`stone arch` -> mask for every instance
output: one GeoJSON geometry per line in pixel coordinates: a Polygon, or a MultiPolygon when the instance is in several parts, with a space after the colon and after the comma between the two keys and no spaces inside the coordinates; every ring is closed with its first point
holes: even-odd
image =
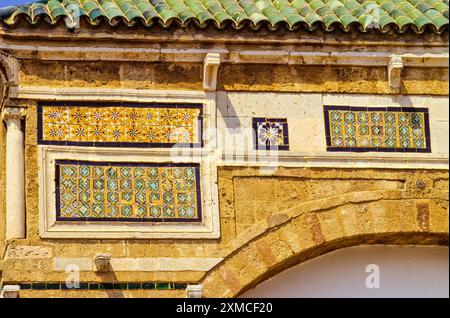
{"type": "Polygon", "coordinates": [[[202,281],[205,297],[235,297],[284,270],[307,260],[342,248],[365,244],[424,245],[441,245],[448,246],[449,241],[448,230],[448,192],[431,189],[421,193],[415,191],[401,190],[356,192],[303,203],[287,211],[273,215],[269,219],[259,223],[229,242],[227,251],[222,251],[223,255],[228,255],[218,265],[206,274],[202,281]]]}

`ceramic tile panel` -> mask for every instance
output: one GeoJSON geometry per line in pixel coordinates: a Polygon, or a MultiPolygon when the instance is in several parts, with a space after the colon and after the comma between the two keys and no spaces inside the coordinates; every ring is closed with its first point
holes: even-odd
{"type": "Polygon", "coordinates": [[[200,222],[202,217],[201,208],[200,177],[200,164],[131,163],[91,162],[85,161],[57,160],[55,173],[56,185],[56,208],[57,220],[64,221],[101,221],[156,222],[200,222]]]}
{"type": "Polygon", "coordinates": [[[327,151],[368,151],[391,152],[431,152],[431,141],[429,123],[428,108],[382,107],[357,107],[335,106],[324,106],[324,112],[327,146],[327,151]]]}
{"type": "Polygon", "coordinates": [[[134,147],[171,147],[175,145],[184,146],[188,145],[198,147],[202,145],[202,104],[132,104],[110,103],[55,103],[40,104],[38,110],[38,143],[47,145],[103,146],[111,147],[115,146],[134,147]]]}
{"type": "Polygon", "coordinates": [[[80,290],[185,290],[189,284],[185,283],[159,282],[131,282],[109,283],[87,282],[80,282],[78,286],[73,288],[69,288],[66,282],[31,282],[27,283],[20,283],[20,290],[73,290],[71,289],[80,290]]]}
{"type": "Polygon", "coordinates": [[[287,119],[263,118],[253,118],[253,127],[255,139],[255,149],[262,149],[285,150],[289,150],[289,143],[287,119]]]}

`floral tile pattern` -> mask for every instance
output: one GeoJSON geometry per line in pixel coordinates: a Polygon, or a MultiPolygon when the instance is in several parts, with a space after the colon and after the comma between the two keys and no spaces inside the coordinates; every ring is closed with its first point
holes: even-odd
{"type": "Polygon", "coordinates": [[[197,222],[201,221],[200,169],[198,164],[171,164],[113,163],[106,163],[78,161],[56,160],[56,193],[57,219],[65,221],[135,221],[166,222],[197,222]]]}
{"type": "Polygon", "coordinates": [[[331,106],[325,106],[324,112],[326,127],[327,146],[329,151],[388,151],[411,152],[431,152],[428,108],[407,108],[393,107],[379,108],[331,106]]]}
{"type": "Polygon", "coordinates": [[[289,150],[288,130],[287,121],[286,119],[262,118],[253,118],[253,128],[255,136],[255,149],[289,150]]]}
{"type": "Polygon", "coordinates": [[[201,145],[202,105],[182,105],[164,104],[147,106],[143,105],[123,105],[110,103],[103,105],[88,104],[82,105],[66,105],[50,104],[40,105],[38,117],[39,139],[40,144],[100,146],[111,146],[122,145],[136,147],[159,147],[172,146],[176,144],[185,145],[201,145]]]}

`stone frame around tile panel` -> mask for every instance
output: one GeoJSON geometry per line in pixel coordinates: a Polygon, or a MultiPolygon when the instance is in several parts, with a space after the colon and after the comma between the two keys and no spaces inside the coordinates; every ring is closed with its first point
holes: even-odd
{"type": "Polygon", "coordinates": [[[74,101],[39,101],[37,104],[37,143],[40,145],[78,146],[91,147],[111,147],[144,148],[163,148],[180,147],[203,148],[205,144],[204,135],[204,109],[205,105],[203,103],[187,101],[185,102],[147,102],[143,103],[131,102],[112,102],[106,101],[96,102],[82,101],[78,102],[74,101]],[[197,133],[199,142],[191,143],[161,143],[139,142],[126,142],[96,141],[67,141],[45,140],[43,138],[44,131],[43,122],[43,107],[58,107],[100,107],[117,107],[150,108],[187,108],[198,109],[200,112],[198,117],[199,121],[199,125],[197,128],[197,133]]]}
{"type": "Polygon", "coordinates": [[[425,107],[382,107],[378,106],[370,107],[352,106],[330,105],[324,105],[323,108],[324,122],[325,128],[326,146],[327,152],[391,152],[406,153],[431,153],[431,137],[430,132],[429,109],[425,107]],[[329,112],[334,110],[343,111],[374,111],[405,112],[422,112],[424,115],[424,138],[426,142],[426,148],[398,148],[394,147],[390,148],[386,147],[333,147],[331,141],[331,136],[329,116],[329,112]]]}
{"type": "Polygon", "coordinates": [[[66,222],[57,220],[56,215],[55,160],[64,160],[110,162],[124,163],[128,162],[139,163],[171,163],[171,151],[166,149],[144,149],[140,148],[130,149],[126,152],[110,148],[38,146],[39,180],[41,186],[39,190],[39,203],[40,237],[45,238],[55,238],[62,239],[66,238],[119,239],[191,239],[196,238],[211,239],[220,237],[220,225],[218,205],[217,178],[217,170],[216,163],[208,150],[196,149],[190,149],[191,157],[180,160],[176,163],[200,164],[202,218],[201,222],[192,223],[186,222],[160,223],[156,222],[88,222],[80,221],[66,222]]]}

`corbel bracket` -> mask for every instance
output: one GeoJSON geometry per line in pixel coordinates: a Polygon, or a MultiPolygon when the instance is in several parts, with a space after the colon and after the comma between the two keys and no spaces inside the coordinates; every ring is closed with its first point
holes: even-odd
{"type": "Polygon", "coordinates": [[[201,285],[188,285],[186,290],[187,296],[187,298],[202,298],[203,296],[203,285],[199,284],[201,285]]]}
{"type": "Polygon", "coordinates": [[[20,65],[18,59],[10,55],[5,52],[0,50],[0,79],[3,84],[3,90],[0,94],[0,111],[10,99],[17,97],[18,93],[19,75],[20,65]]]}
{"type": "Polygon", "coordinates": [[[215,91],[217,86],[217,75],[219,66],[221,61],[219,53],[208,53],[205,58],[204,60],[203,81],[203,87],[205,91],[215,91]]]}
{"type": "Polygon", "coordinates": [[[111,254],[96,254],[94,258],[94,262],[96,269],[97,272],[106,272],[110,271],[110,266],[111,254]]]}
{"type": "Polygon", "coordinates": [[[403,61],[401,56],[392,56],[388,64],[388,76],[389,86],[391,90],[392,91],[396,93],[400,92],[401,84],[401,75],[404,65],[403,66],[403,61]]]}

